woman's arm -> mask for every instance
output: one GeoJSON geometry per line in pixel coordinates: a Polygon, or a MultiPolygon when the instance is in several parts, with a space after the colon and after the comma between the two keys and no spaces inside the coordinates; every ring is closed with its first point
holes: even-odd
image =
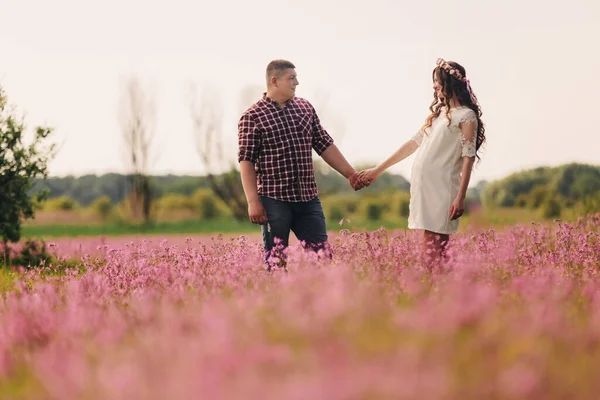
{"type": "Polygon", "coordinates": [[[458,218],[464,213],[464,203],[471,176],[472,168],[474,164],[476,153],[477,120],[472,118],[472,116],[468,116],[469,117],[460,123],[461,135],[461,155],[463,158],[463,162],[459,190],[456,197],[450,207],[449,214],[451,220],[458,218]]]}
{"type": "Polygon", "coordinates": [[[385,170],[403,160],[414,153],[420,145],[415,140],[411,139],[405,143],[397,150],[385,160],[375,167],[361,172],[359,174],[359,178],[364,184],[369,185],[373,183],[381,173],[383,173],[385,170]]]}

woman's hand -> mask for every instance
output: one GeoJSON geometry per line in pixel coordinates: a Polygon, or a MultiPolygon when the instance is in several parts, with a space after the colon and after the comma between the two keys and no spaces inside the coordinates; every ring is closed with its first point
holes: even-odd
{"type": "Polygon", "coordinates": [[[450,207],[449,214],[451,220],[454,220],[461,217],[463,215],[464,211],[464,199],[461,197],[456,197],[456,198],[453,202],[450,207]]]}
{"type": "Polygon", "coordinates": [[[360,182],[362,182],[363,185],[368,186],[372,184],[378,177],[380,173],[379,172],[376,168],[372,168],[370,169],[364,170],[360,172],[358,178],[360,182]]]}

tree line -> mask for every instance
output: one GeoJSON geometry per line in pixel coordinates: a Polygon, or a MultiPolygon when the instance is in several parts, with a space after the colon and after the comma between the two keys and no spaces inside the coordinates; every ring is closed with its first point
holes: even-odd
{"type": "Polygon", "coordinates": [[[490,183],[483,192],[481,198],[483,204],[486,208],[503,207],[514,207],[535,209],[542,208],[546,217],[558,217],[562,208],[581,207],[581,214],[600,212],[600,166],[577,163],[570,163],[555,167],[542,167],[516,172],[502,179],[490,183]]]}
{"type": "MultiPolygon", "coordinates": [[[[49,198],[68,197],[82,206],[88,206],[101,197],[106,196],[115,204],[123,202],[133,189],[131,182],[127,174],[108,173],[100,175],[92,175],[40,178],[35,180],[30,192],[35,194],[41,190],[47,190],[49,198]]],[[[211,189],[211,182],[207,176],[177,175],[154,175],[148,176],[151,198],[158,199],[168,194],[178,194],[189,196],[199,189],[211,189]]],[[[354,193],[353,189],[349,186],[347,180],[324,165],[319,160],[315,160],[316,170],[316,178],[320,193],[324,196],[335,194],[350,194],[354,193]]],[[[369,190],[374,191],[385,189],[393,189],[405,192],[409,190],[409,183],[402,175],[390,174],[383,174],[369,190]]],[[[213,175],[213,180],[219,183],[227,180],[234,181],[240,181],[239,173],[235,170],[225,173],[213,175]]]]}

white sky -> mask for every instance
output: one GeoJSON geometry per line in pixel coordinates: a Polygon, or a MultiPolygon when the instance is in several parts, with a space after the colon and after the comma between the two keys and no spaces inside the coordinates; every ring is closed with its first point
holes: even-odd
{"type": "MultiPolygon", "coordinates": [[[[11,102],[25,112],[28,124],[46,123],[56,128],[55,138],[63,147],[51,166],[51,175],[124,172],[123,143],[117,118],[123,79],[132,74],[143,79],[154,94],[158,109],[153,173],[203,174],[203,166],[195,150],[187,97],[190,83],[211,85],[218,91],[224,111],[223,128],[231,158],[235,157],[240,92],[246,85],[262,85],[265,66],[273,58],[288,58],[296,64],[300,82],[298,95],[314,102],[334,140],[344,134],[338,145],[351,163],[379,162],[411,136],[423,124],[432,98],[431,71],[438,56],[463,63],[483,108],[488,144],[471,182],[500,177],[523,168],[572,162],[600,163],[600,131],[594,121],[600,85],[600,23],[600,2],[593,0],[556,1],[552,0],[489,1],[481,0],[433,0],[423,1],[241,0],[199,1],[105,0],[99,3],[81,0],[0,0],[0,82],[11,102]],[[327,111],[320,109],[318,92],[329,96],[327,111]]],[[[409,159],[391,168],[408,178],[413,159],[409,159]]]]}

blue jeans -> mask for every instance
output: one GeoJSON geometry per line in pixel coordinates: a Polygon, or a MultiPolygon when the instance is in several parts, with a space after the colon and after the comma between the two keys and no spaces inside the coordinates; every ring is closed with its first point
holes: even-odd
{"type": "Polygon", "coordinates": [[[325,217],[321,203],[318,197],[306,202],[288,202],[260,196],[260,200],[267,214],[268,222],[262,225],[262,234],[264,243],[265,257],[268,271],[273,266],[286,267],[286,258],[283,250],[288,247],[290,231],[293,231],[298,240],[304,243],[304,248],[309,248],[316,252],[324,249],[330,258],[331,253],[329,248],[325,217]],[[276,245],[276,238],[279,243],[276,245]]]}

